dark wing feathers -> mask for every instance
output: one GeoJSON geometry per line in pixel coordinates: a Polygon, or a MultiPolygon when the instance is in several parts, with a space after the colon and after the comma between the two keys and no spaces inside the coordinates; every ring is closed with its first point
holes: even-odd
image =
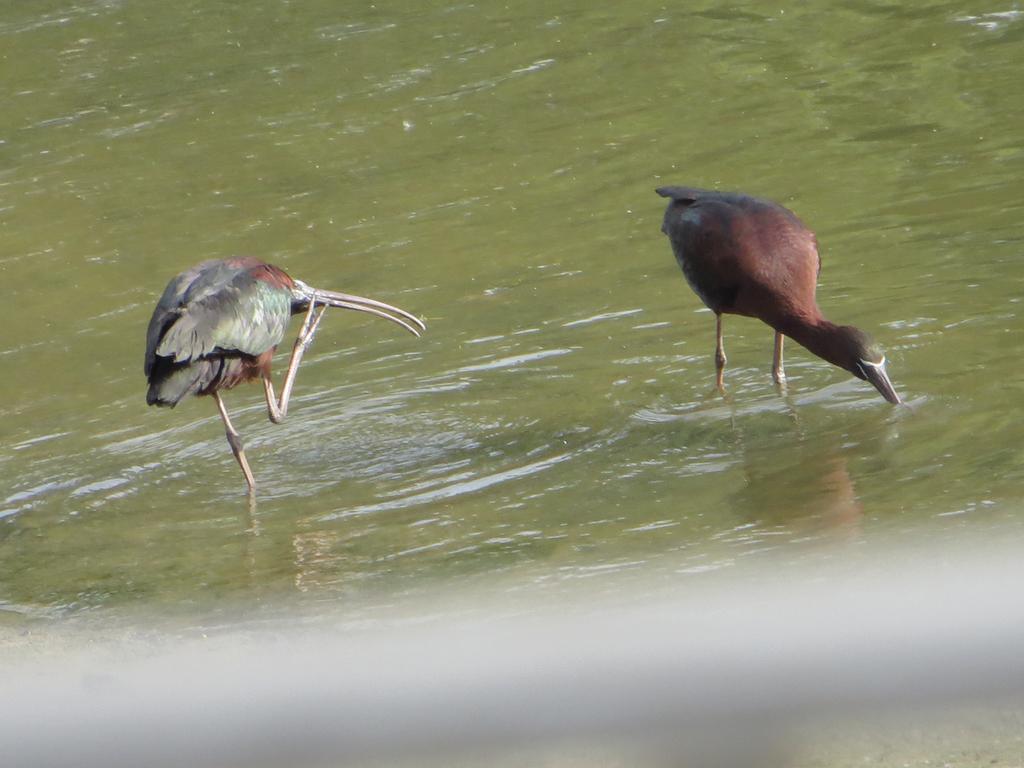
{"type": "Polygon", "coordinates": [[[276,346],[282,339],[291,314],[291,291],[255,279],[248,269],[231,266],[222,262],[207,262],[181,274],[170,282],[155,310],[148,329],[145,368],[147,375],[152,371],[156,358],[167,358],[177,363],[194,361],[219,352],[240,353],[256,356],[276,346]]]}
{"type": "Polygon", "coordinates": [[[156,355],[172,358],[178,363],[198,359],[217,352],[238,352],[256,356],[277,345],[283,337],[290,314],[291,297],[243,274],[215,293],[211,293],[182,307],[175,321],[166,328],[156,349],[156,355]]]}
{"type": "Polygon", "coordinates": [[[181,308],[184,303],[184,297],[191,284],[196,281],[204,268],[208,266],[211,262],[204,262],[178,275],[169,282],[155,308],[147,330],[147,340],[144,369],[147,378],[153,369],[157,348],[167,328],[179,317],[181,308]]]}

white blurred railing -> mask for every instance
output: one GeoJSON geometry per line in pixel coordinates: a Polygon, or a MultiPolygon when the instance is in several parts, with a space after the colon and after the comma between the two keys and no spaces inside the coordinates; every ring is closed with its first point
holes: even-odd
{"type": "Polygon", "coordinates": [[[787,735],[819,722],[901,713],[934,713],[966,705],[1016,706],[1024,697],[1024,560],[1013,546],[969,554],[944,552],[912,558],[894,552],[884,563],[784,569],[784,575],[754,579],[754,574],[680,579],[680,595],[644,596],[560,600],[517,618],[487,610],[489,598],[439,614],[474,618],[392,623],[374,630],[286,631],[140,654],[119,660],[116,642],[71,660],[40,654],[37,661],[0,662],[0,765],[67,768],[344,765],[407,760],[415,764],[573,743],[632,753],[631,763],[761,765],[784,759],[787,735]]]}

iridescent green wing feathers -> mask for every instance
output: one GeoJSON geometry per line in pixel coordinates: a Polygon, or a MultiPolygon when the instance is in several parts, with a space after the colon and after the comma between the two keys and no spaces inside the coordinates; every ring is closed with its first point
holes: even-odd
{"type": "Polygon", "coordinates": [[[156,308],[148,329],[145,370],[148,376],[157,357],[170,358],[176,363],[194,361],[215,353],[234,352],[257,356],[277,345],[283,337],[291,314],[291,291],[256,279],[248,269],[231,266],[222,262],[207,262],[183,273],[169,284],[156,308]]]}

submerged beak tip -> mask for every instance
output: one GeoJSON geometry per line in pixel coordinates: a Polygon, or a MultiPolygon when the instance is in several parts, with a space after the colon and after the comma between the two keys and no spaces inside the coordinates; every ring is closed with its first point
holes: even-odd
{"type": "Polygon", "coordinates": [[[885,390],[879,389],[880,393],[885,400],[891,404],[896,405],[902,404],[902,401],[898,394],[893,390],[885,390]]]}
{"type": "Polygon", "coordinates": [[[875,387],[885,400],[893,404],[903,404],[886,371],[885,361],[884,357],[880,363],[872,363],[865,361],[861,361],[860,370],[864,375],[864,378],[868,381],[875,387]]]}

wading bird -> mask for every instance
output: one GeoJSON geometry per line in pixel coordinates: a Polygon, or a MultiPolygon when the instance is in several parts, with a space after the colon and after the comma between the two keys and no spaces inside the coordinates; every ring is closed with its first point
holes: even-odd
{"type": "Polygon", "coordinates": [[[147,404],[174,407],[185,395],[212,395],[224,423],[229,444],[245,476],[251,494],[256,483],[245,455],[241,438],[232,425],[219,392],[246,381],[262,378],[270,421],[280,423],[287,414],[289,398],[299,365],[328,306],[370,313],[395,322],[418,337],[425,324],[407,311],[368,298],[313,288],[293,278],[279,268],[251,257],[204,261],[172,279],[157,304],[148,326],[144,370],[148,380],[147,404]],[[292,314],[305,314],[282,385],[280,400],[276,400],[270,372],[271,361],[277,345],[281,342],[292,314]]]}
{"type": "Polygon", "coordinates": [[[838,326],[824,318],[816,303],[815,292],[821,263],[815,235],[791,211],[775,202],[745,195],[674,186],[658,187],[657,194],[670,199],[662,225],[689,285],[716,316],[716,385],[723,391],[724,352],[722,329],[723,312],[758,318],[776,330],[772,375],[777,383],[784,383],[783,340],[788,335],[812,353],[870,383],[891,403],[901,402],[886,372],[884,355],[866,333],[852,326],[838,326]]]}

